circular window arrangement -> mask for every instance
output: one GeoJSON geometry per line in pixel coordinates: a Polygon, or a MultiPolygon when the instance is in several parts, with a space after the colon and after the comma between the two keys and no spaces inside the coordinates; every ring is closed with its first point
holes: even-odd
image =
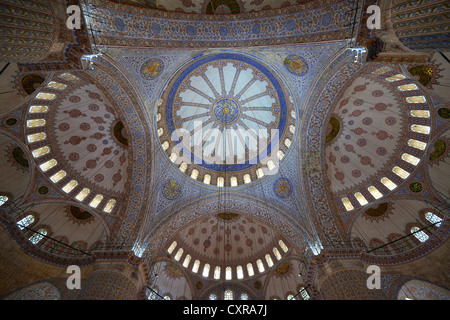
{"type": "Polygon", "coordinates": [[[281,161],[290,147],[295,134],[296,118],[293,102],[288,90],[275,73],[265,64],[249,56],[233,53],[222,53],[206,56],[202,56],[191,61],[175,74],[162,93],[157,109],[157,132],[163,149],[171,161],[177,165],[180,170],[192,178],[207,184],[223,187],[230,187],[249,183],[266,175],[275,174],[281,161]]]}

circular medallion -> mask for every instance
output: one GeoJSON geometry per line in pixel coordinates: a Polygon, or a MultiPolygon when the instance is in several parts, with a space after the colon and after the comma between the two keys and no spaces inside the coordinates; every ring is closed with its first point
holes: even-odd
{"type": "Polygon", "coordinates": [[[292,192],[292,185],[290,181],[288,179],[284,178],[278,178],[274,183],[273,187],[273,191],[275,195],[281,198],[286,198],[290,196],[292,192]]]}
{"type": "Polygon", "coordinates": [[[162,60],[157,58],[153,58],[148,60],[141,66],[140,73],[141,77],[145,79],[146,80],[151,80],[155,79],[160,75],[164,68],[164,64],[162,60]]]}
{"type": "Polygon", "coordinates": [[[233,123],[238,118],[240,111],[239,107],[236,102],[228,98],[224,98],[219,100],[214,104],[213,111],[214,116],[217,121],[222,124],[227,125],[233,123]]]}
{"type": "Polygon", "coordinates": [[[306,74],[307,73],[309,68],[307,63],[306,60],[301,57],[297,55],[290,55],[285,58],[284,63],[285,66],[287,70],[293,74],[298,76],[302,76],[306,74]]]}
{"type": "Polygon", "coordinates": [[[178,198],[181,193],[181,188],[177,181],[173,180],[174,179],[170,179],[166,181],[165,181],[163,185],[162,186],[162,193],[165,198],[171,200],[178,198]]]}

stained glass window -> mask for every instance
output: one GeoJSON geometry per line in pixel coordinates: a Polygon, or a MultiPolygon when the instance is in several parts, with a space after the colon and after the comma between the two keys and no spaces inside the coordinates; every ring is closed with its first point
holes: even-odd
{"type": "Polygon", "coordinates": [[[401,168],[397,166],[395,166],[392,170],[395,174],[404,179],[406,179],[410,174],[408,172],[401,168]]]}
{"type": "Polygon", "coordinates": [[[341,200],[342,203],[347,211],[353,210],[354,208],[352,204],[348,198],[347,197],[343,197],[341,200]]]}
{"type": "Polygon", "coordinates": [[[426,148],[427,144],[421,141],[420,141],[413,139],[409,139],[407,143],[408,143],[408,145],[415,148],[420,150],[424,150],[426,148]]]}
{"type": "Polygon", "coordinates": [[[281,259],[281,255],[279,251],[275,246],[273,249],[273,252],[277,260],[280,260],[281,259]]]}
{"type": "Polygon", "coordinates": [[[45,172],[57,165],[57,160],[53,159],[50,160],[40,165],[41,170],[45,172]]]}
{"type": "Polygon", "coordinates": [[[421,230],[417,227],[412,227],[410,231],[412,232],[417,239],[421,242],[425,242],[429,237],[425,232],[421,231],[418,230],[421,230]]]}
{"type": "Polygon", "coordinates": [[[29,215],[25,217],[24,218],[17,222],[18,226],[21,230],[33,223],[35,219],[33,215],[29,215]]]}
{"type": "Polygon", "coordinates": [[[406,153],[402,154],[402,159],[407,162],[411,164],[417,166],[420,161],[420,159],[410,154],[406,153]]]}
{"type": "Polygon", "coordinates": [[[194,265],[193,263],[192,271],[193,273],[197,273],[199,269],[200,263],[200,261],[199,260],[195,260],[194,265]]]}
{"type": "Polygon", "coordinates": [[[66,80],[71,81],[75,81],[80,79],[74,75],[70,73],[64,73],[58,76],[66,80]]]}
{"type": "Polygon", "coordinates": [[[209,276],[210,266],[209,264],[205,264],[203,268],[203,274],[202,272],[203,277],[207,277],[206,278],[209,276]]]}
{"type": "Polygon", "coordinates": [[[157,296],[157,290],[153,289],[153,291],[150,291],[150,293],[148,297],[148,300],[155,300],[157,296]]]}
{"type": "Polygon", "coordinates": [[[251,263],[248,263],[247,266],[247,270],[248,274],[250,277],[254,275],[254,271],[253,266],[251,263]]]}
{"type": "Polygon", "coordinates": [[[44,132],[40,132],[40,133],[31,134],[27,136],[27,139],[29,143],[31,143],[43,140],[46,138],[46,134],[44,132]]]}
{"type": "Polygon", "coordinates": [[[90,189],[88,188],[84,188],[83,190],[79,192],[75,198],[79,201],[83,201],[90,192],[90,189]]]}
{"type": "Polygon", "coordinates": [[[241,296],[241,300],[248,300],[249,299],[248,294],[244,293],[242,293],[241,296]]]}
{"type": "Polygon", "coordinates": [[[414,96],[412,97],[407,97],[406,100],[408,103],[425,103],[427,102],[425,96],[414,96]]]}
{"type": "Polygon", "coordinates": [[[375,199],[378,199],[382,197],[383,196],[381,192],[375,187],[374,186],[370,186],[369,188],[368,186],[368,190],[375,199]]]}
{"type": "Polygon", "coordinates": [[[177,242],[175,241],[173,241],[169,248],[167,250],[168,253],[171,254],[177,245],[177,242]]]}
{"type": "Polygon", "coordinates": [[[244,276],[243,271],[243,270],[242,266],[237,266],[236,271],[238,280],[239,279],[243,279],[244,276]]]}
{"type": "Polygon", "coordinates": [[[213,293],[209,295],[209,300],[217,300],[217,295],[213,293]]]}
{"type": "Polygon", "coordinates": [[[34,105],[36,106],[30,106],[29,111],[29,113],[44,113],[48,112],[48,106],[34,105]]]}
{"type": "Polygon", "coordinates": [[[359,192],[358,192],[354,194],[355,197],[360,204],[362,206],[367,204],[368,202],[366,198],[359,192]]]}
{"type": "Polygon", "coordinates": [[[434,224],[438,227],[440,227],[442,220],[441,218],[431,212],[427,212],[426,214],[425,212],[425,218],[429,221],[434,224]]]}
{"type": "Polygon", "coordinates": [[[42,147],[32,151],[32,154],[34,158],[37,158],[49,153],[50,152],[50,148],[47,146],[43,146],[45,147],[42,147]]]}
{"type": "Polygon", "coordinates": [[[64,192],[69,193],[78,185],[78,182],[76,180],[72,180],[66,184],[62,189],[64,192]]]}
{"type": "Polygon", "coordinates": [[[49,178],[55,183],[59,182],[62,179],[66,176],[66,172],[63,170],[62,170],[58,171],[58,172],[49,178]]]}
{"type": "Polygon", "coordinates": [[[389,67],[384,66],[384,67],[379,68],[372,72],[372,74],[377,75],[381,75],[391,70],[389,67]]]}
{"type": "Polygon", "coordinates": [[[168,295],[164,296],[164,300],[171,300],[170,296],[166,296],[168,295]]]}
{"type": "Polygon", "coordinates": [[[265,270],[264,266],[261,260],[259,259],[256,261],[258,269],[260,273],[264,272],[265,270]]]}
{"type": "Polygon", "coordinates": [[[183,267],[187,268],[190,262],[191,258],[191,257],[189,254],[187,255],[186,256],[182,265],[183,265],[183,267]]]}
{"type": "Polygon", "coordinates": [[[100,203],[103,199],[103,195],[99,194],[97,194],[90,203],[89,206],[94,207],[92,208],[96,208],[100,203]]]}
{"type": "Polygon", "coordinates": [[[65,84],[59,83],[54,81],[50,81],[47,86],[47,87],[59,90],[62,90],[66,88],[68,86],[65,84]]]}
{"type": "Polygon", "coordinates": [[[295,296],[291,294],[287,296],[287,300],[295,300],[294,297],[295,296]]]}
{"type": "Polygon", "coordinates": [[[231,267],[227,266],[229,267],[226,267],[225,272],[225,279],[228,280],[232,280],[232,271],[231,267]]]}
{"type": "Polygon", "coordinates": [[[411,116],[421,118],[430,118],[430,111],[426,110],[411,110],[410,113],[411,116]]]}
{"type": "Polygon", "coordinates": [[[270,255],[268,254],[266,254],[265,257],[266,262],[267,262],[268,267],[272,267],[273,265],[273,261],[270,255]]]}
{"type": "Polygon", "coordinates": [[[46,120],[44,119],[33,119],[31,120],[27,120],[27,127],[29,128],[36,127],[40,127],[45,125],[46,124],[46,120]]]}
{"type": "Polygon", "coordinates": [[[183,253],[183,249],[181,248],[179,248],[174,258],[176,261],[179,261],[183,253]]]}
{"type": "Polygon", "coordinates": [[[307,292],[302,286],[300,289],[300,293],[303,299],[305,300],[309,300],[310,298],[310,297],[307,292]]]}
{"type": "Polygon", "coordinates": [[[110,199],[106,205],[103,210],[104,211],[108,213],[112,213],[111,212],[116,204],[116,200],[114,199],[110,199]]]}
{"type": "Polygon", "coordinates": [[[52,100],[56,98],[56,95],[52,93],[45,93],[41,92],[36,95],[37,100],[38,99],[47,100],[52,100]]]}
{"type": "Polygon", "coordinates": [[[404,84],[406,85],[397,86],[398,90],[403,91],[408,91],[416,90],[420,89],[416,86],[418,85],[412,84],[404,84]]]}
{"type": "Polygon", "coordinates": [[[220,274],[221,270],[220,266],[216,266],[214,270],[214,279],[220,279],[220,274]]]}
{"type": "Polygon", "coordinates": [[[415,125],[411,125],[411,130],[418,133],[426,134],[430,134],[430,132],[431,128],[428,126],[426,126],[414,124],[415,125]]]}
{"type": "Polygon", "coordinates": [[[386,77],[386,81],[390,82],[394,82],[399,81],[405,79],[407,79],[405,78],[407,77],[402,74],[396,74],[396,75],[388,77],[387,79],[386,77]]]}
{"type": "Polygon", "coordinates": [[[28,239],[34,244],[36,244],[43,239],[46,234],[47,236],[47,230],[43,228],[39,230],[38,233],[37,233],[28,239]]]}
{"type": "Polygon", "coordinates": [[[388,178],[386,177],[384,177],[381,179],[381,183],[386,186],[389,190],[392,190],[396,188],[398,186],[388,178]]]}
{"type": "Polygon", "coordinates": [[[233,291],[231,290],[225,290],[224,295],[224,300],[233,300],[233,291]]]}
{"type": "Polygon", "coordinates": [[[281,240],[278,241],[280,242],[278,242],[282,250],[286,253],[288,250],[288,248],[285,243],[281,240]]]}

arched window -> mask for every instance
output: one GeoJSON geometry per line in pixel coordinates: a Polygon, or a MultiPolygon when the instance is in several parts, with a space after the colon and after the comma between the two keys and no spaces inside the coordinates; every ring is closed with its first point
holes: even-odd
{"type": "Polygon", "coordinates": [[[171,300],[170,296],[166,295],[165,297],[164,295],[164,300],[171,300]]]}
{"type": "Polygon", "coordinates": [[[187,255],[186,256],[183,263],[183,267],[187,268],[190,262],[191,258],[191,257],[189,254],[187,255]]]}
{"type": "Polygon", "coordinates": [[[168,253],[171,254],[177,245],[177,243],[178,242],[174,241],[173,242],[167,250],[168,253]]]}
{"type": "Polygon", "coordinates": [[[209,300],[217,300],[217,295],[213,293],[212,292],[209,296],[209,300]]]}
{"type": "Polygon", "coordinates": [[[220,274],[221,270],[220,266],[216,266],[214,272],[214,279],[220,279],[220,274]]]}
{"type": "Polygon", "coordinates": [[[1,206],[8,201],[8,197],[3,195],[0,195],[0,206],[1,206]]]}
{"type": "Polygon", "coordinates": [[[410,231],[412,232],[417,239],[421,242],[425,242],[429,237],[425,232],[421,231],[418,230],[421,230],[417,227],[412,227],[410,231]]]}
{"type": "Polygon", "coordinates": [[[203,274],[202,272],[203,277],[207,277],[206,278],[209,276],[210,266],[209,264],[205,264],[203,268],[203,274]]]}
{"type": "Polygon", "coordinates": [[[273,249],[273,252],[277,260],[280,260],[281,259],[281,255],[279,251],[275,246],[273,249]]]}
{"type": "Polygon", "coordinates": [[[35,219],[33,215],[29,214],[31,215],[29,215],[17,222],[18,226],[21,230],[33,223],[35,219]]]}
{"type": "Polygon", "coordinates": [[[242,266],[237,266],[236,270],[237,274],[237,278],[239,279],[243,279],[243,276],[244,278],[243,270],[242,266]]]}
{"type": "Polygon", "coordinates": [[[225,290],[224,295],[224,300],[233,300],[233,291],[231,290],[225,290]]]}
{"type": "Polygon", "coordinates": [[[269,267],[272,267],[273,265],[273,261],[270,255],[268,254],[266,254],[265,257],[267,263],[269,267]]]}
{"type": "Polygon", "coordinates": [[[430,222],[436,225],[436,227],[440,227],[442,220],[441,218],[431,212],[426,212],[425,214],[425,218],[430,222]]]}
{"type": "Polygon", "coordinates": [[[248,274],[250,277],[254,275],[254,271],[253,266],[251,263],[248,263],[247,266],[247,270],[248,274]]]}
{"type": "Polygon", "coordinates": [[[291,294],[290,293],[287,297],[287,300],[295,300],[294,296],[291,294]]]}
{"type": "Polygon", "coordinates": [[[241,300],[248,300],[249,298],[248,299],[248,294],[244,293],[242,293],[241,296],[241,300]]]}
{"type": "Polygon", "coordinates": [[[200,261],[199,260],[195,260],[194,265],[193,263],[192,271],[193,273],[197,273],[200,265],[200,261]]]}
{"type": "Polygon", "coordinates": [[[301,287],[300,289],[300,293],[303,299],[305,300],[309,300],[310,298],[310,297],[304,287],[301,287]]]}
{"type": "Polygon", "coordinates": [[[181,248],[179,248],[174,258],[176,261],[179,261],[183,253],[183,249],[181,248]]]}
{"type": "Polygon", "coordinates": [[[259,272],[261,273],[265,271],[265,269],[261,260],[259,259],[256,261],[259,272]]]}
{"type": "Polygon", "coordinates": [[[37,233],[28,239],[34,244],[38,244],[37,243],[42,240],[47,233],[47,230],[43,228],[39,230],[38,233],[37,233]]]}
{"type": "Polygon", "coordinates": [[[226,280],[232,280],[232,271],[231,267],[227,266],[229,267],[226,267],[226,272],[225,274],[226,280]]]}
{"type": "Polygon", "coordinates": [[[279,240],[279,244],[282,249],[285,253],[288,251],[288,248],[282,240],[279,240]]]}
{"type": "Polygon", "coordinates": [[[157,290],[155,289],[154,288],[152,292],[150,289],[150,294],[148,296],[148,300],[155,300],[157,296],[157,290]]]}

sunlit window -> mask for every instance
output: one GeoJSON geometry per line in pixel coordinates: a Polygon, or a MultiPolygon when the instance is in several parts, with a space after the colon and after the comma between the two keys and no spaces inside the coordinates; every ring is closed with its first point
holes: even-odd
{"type": "Polygon", "coordinates": [[[250,277],[254,275],[254,271],[253,266],[251,263],[248,263],[247,266],[247,270],[248,274],[250,277]]]}
{"type": "Polygon", "coordinates": [[[174,240],[167,250],[168,253],[171,254],[177,245],[177,242],[175,241],[174,240]]]}
{"type": "Polygon", "coordinates": [[[372,72],[373,75],[381,75],[391,70],[389,67],[384,66],[384,67],[379,68],[372,72]]]}
{"type": "Polygon", "coordinates": [[[284,153],[284,152],[280,150],[277,152],[277,156],[279,160],[282,160],[283,159],[285,154],[284,153]]]}
{"type": "Polygon", "coordinates": [[[277,260],[280,260],[282,257],[279,251],[275,246],[273,249],[273,252],[277,260]]]}
{"type": "Polygon", "coordinates": [[[411,130],[415,132],[425,134],[429,134],[431,129],[429,126],[419,125],[415,124],[410,126],[411,130]]]}
{"type": "Polygon", "coordinates": [[[430,111],[426,110],[412,110],[411,109],[410,114],[412,117],[423,118],[430,118],[430,111]]]}
{"type": "Polygon", "coordinates": [[[193,170],[192,170],[191,174],[191,178],[195,179],[195,181],[198,177],[199,173],[199,171],[195,169],[193,170]]]}
{"type": "Polygon", "coordinates": [[[285,146],[289,148],[291,145],[291,140],[288,138],[286,138],[284,142],[285,146]]]}
{"type": "MultiPolygon", "coordinates": [[[[264,172],[262,168],[258,168],[256,171],[257,178],[259,179],[263,177],[264,176],[264,172]]],[[[269,170],[271,170],[270,167],[269,170]]],[[[272,163],[273,165],[273,162],[272,163]]]]}
{"type": "Polygon", "coordinates": [[[406,179],[410,174],[408,172],[401,168],[397,166],[394,166],[394,168],[392,170],[395,174],[404,179],[406,179]]]}
{"type": "Polygon", "coordinates": [[[45,125],[46,124],[46,120],[44,119],[30,119],[32,120],[27,120],[27,127],[29,128],[36,127],[40,127],[45,125]]]}
{"type": "Polygon", "coordinates": [[[310,298],[310,297],[307,292],[304,288],[305,287],[301,287],[300,289],[300,293],[303,299],[305,300],[309,300],[310,298]]]}
{"type": "Polygon", "coordinates": [[[220,279],[220,276],[221,270],[220,266],[216,266],[214,270],[214,279],[220,279]]]}
{"type": "Polygon", "coordinates": [[[193,273],[197,273],[199,269],[200,263],[200,261],[199,260],[195,260],[194,265],[193,263],[192,271],[193,273]]]}
{"type": "Polygon", "coordinates": [[[53,159],[50,160],[40,165],[41,170],[44,172],[48,171],[49,170],[55,166],[57,165],[57,160],[53,159]]]}
{"type": "Polygon", "coordinates": [[[290,131],[293,135],[295,133],[295,129],[296,130],[294,125],[290,125],[289,128],[290,131]]]}
{"type": "Polygon", "coordinates": [[[232,271],[231,267],[227,266],[229,267],[226,267],[225,272],[225,279],[228,280],[232,280],[232,271]]]}
{"type": "Polygon", "coordinates": [[[416,238],[421,242],[425,242],[429,237],[425,232],[421,231],[418,230],[421,230],[417,227],[414,227],[410,230],[416,238]]]}
{"type": "Polygon", "coordinates": [[[1,206],[8,201],[9,198],[7,196],[1,195],[0,196],[0,206],[1,206]]]}
{"type": "Polygon", "coordinates": [[[75,197],[78,201],[83,201],[87,196],[90,192],[90,189],[89,188],[85,188],[81,190],[75,197]]]}
{"type": "Polygon", "coordinates": [[[159,128],[157,131],[158,137],[161,137],[164,133],[164,129],[163,128],[159,128]]]}
{"type": "Polygon", "coordinates": [[[438,227],[440,227],[442,220],[441,218],[431,212],[427,212],[426,214],[425,212],[425,218],[430,222],[438,227]]]}
{"type": "Polygon", "coordinates": [[[80,79],[76,76],[70,73],[64,73],[58,76],[66,80],[71,81],[76,81],[80,79]]]}
{"type": "Polygon", "coordinates": [[[265,259],[269,268],[273,266],[274,263],[273,262],[272,257],[268,254],[266,254],[265,257],[265,259]]]}
{"type": "Polygon", "coordinates": [[[207,278],[209,276],[210,266],[209,264],[205,264],[203,268],[202,276],[207,278]]]}
{"type": "Polygon", "coordinates": [[[176,261],[179,261],[184,251],[182,248],[179,248],[174,258],[176,261]]]}
{"type": "Polygon", "coordinates": [[[387,177],[383,177],[380,181],[382,181],[380,182],[390,190],[392,190],[396,188],[398,186],[388,178],[387,177]]]}
{"type": "Polygon", "coordinates": [[[358,192],[354,194],[355,197],[360,204],[362,206],[367,204],[368,202],[366,198],[359,192],[358,192]]]}
{"type": "Polygon", "coordinates": [[[244,183],[247,184],[251,182],[251,176],[249,174],[245,174],[243,177],[244,183]]]}
{"type": "Polygon", "coordinates": [[[427,102],[425,96],[414,96],[412,97],[407,97],[406,100],[408,103],[425,103],[427,102]]]}
{"type": "Polygon", "coordinates": [[[169,147],[169,143],[166,141],[165,140],[162,144],[162,147],[165,152],[169,147]]]}
{"type": "Polygon", "coordinates": [[[37,100],[38,99],[45,100],[52,100],[56,98],[56,95],[52,93],[45,93],[41,92],[36,95],[37,100]]]}
{"type": "Polygon", "coordinates": [[[46,134],[44,132],[40,132],[40,133],[31,134],[27,136],[27,139],[29,143],[31,143],[44,140],[46,138],[46,134]]]}
{"type": "Polygon", "coordinates": [[[169,158],[171,162],[175,163],[175,161],[176,161],[178,157],[176,153],[171,153],[171,156],[169,158]]]}
{"type": "Polygon", "coordinates": [[[28,239],[34,244],[36,244],[44,238],[47,234],[47,230],[43,228],[42,228],[35,234],[31,237],[28,239]]]}
{"type": "Polygon", "coordinates": [[[66,88],[68,86],[65,84],[59,83],[54,81],[50,81],[47,85],[47,87],[59,90],[62,90],[66,88]]]}
{"type": "Polygon", "coordinates": [[[92,200],[89,204],[89,206],[90,206],[94,208],[98,208],[97,207],[103,199],[103,195],[99,194],[97,194],[92,200]]]}
{"type": "Polygon", "coordinates": [[[182,265],[183,265],[183,267],[187,268],[190,262],[191,258],[191,257],[189,254],[187,255],[186,256],[182,265]]]}
{"type": "Polygon", "coordinates": [[[294,119],[296,119],[296,114],[295,110],[292,110],[291,113],[291,117],[294,119]]]}
{"type": "Polygon", "coordinates": [[[232,186],[236,186],[238,185],[238,181],[236,177],[234,177],[234,176],[230,178],[230,185],[232,186]]]}
{"type": "Polygon", "coordinates": [[[50,148],[47,146],[43,146],[45,147],[42,147],[32,151],[32,154],[34,158],[38,158],[44,155],[49,153],[50,152],[50,148]]]}
{"type": "Polygon", "coordinates": [[[290,294],[287,296],[287,300],[295,300],[294,295],[290,294]]]}
{"type": "Polygon", "coordinates": [[[184,161],[179,167],[179,170],[184,173],[187,169],[188,166],[187,165],[184,161]]]}
{"type": "Polygon", "coordinates": [[[347,197],[343,197],[341,200],[342,203],[347,211],[353,210],[354,208],[352,204],[348,198],[347,197]]]}
{"type": "Polygon", "coordinates": [[[420,162],[420,159],[410,154],[406,153],[405,153],[403,154],[402,155],[402,160],[411,164],[415,166],[420,162]]]}
{"type": "Polygon", "coordinates": [[[243,270],[242,266],[237,266],[236,271],[238,280],[239,279],[243,279],[244,276],[243,271],[243,270]]]}
{"type": "Polygon", "coordinates": [[[211,180],[211,176],[209,174],[205,174],[203,181],[204,184],[208,184],[209,185],[211,180]]]}
{"type": "Polygon", "coordinates": [[[224,178],[222,177],[218,177],[217,180],[217,186],[220,187],[224,187],[224,178]]]}
{"type": "Polygon", "coordinates": [[[286,253],[288,250],[288,248],[285,243],[281,240],[278,241],[280,242],[278,242],[282,250],[286,253]]]}
{"type": "Polygon", "coordinates": [[[375,199],[378,199],[382,197],[383,196],[381,192],[375,187],[374,186],[370,186],[369,185],[368,190],[375,199]]]}
{"type": "Polygon", "coordinates": [[[399,81],[405,79],[407,79],[405,78],[407,77],[402,74],[397,74],[392,76],[391,76],[387,78],[386,77],[386,81],[390,82],[394,82],[399,81]]]}
{"type": "Polygon", "coordinates": [[[258,271],[261,273],[265,271],[265,269],[263,263],[259,258],[256,262],[257,263],[258,271]]]}
{"type": "Polygon", "coordinates": [[[233,300],[233,291],[229,290],[225,290],[224,295],[224,300],[233,300]]]}
{"type": "Polygon", "coordinates": [[[48,106],[35,105],[30,107],[28,112],[33,114],[36,113],[44,113],[48,112],[49,109],[48,106]]]}
{"type": "Polygon", "coordinates": [[[247,293],[242,293],[240,297],[241,299],[242,300],[248,300],[249,298],[247,293]]]}
{"type": "Polygon", "coordinates": [[[270,171],[271,171],[276,167],[275,163],[271,160],[270,160],[267,162],[267,166],[270,171]]]}
{"type": "Polygon", "coordinates": [[[412,147],[420,150],[424,150],[426,148],[427,144],[421,141],[420,141],[413,139],[409,139],[407,143],[408,143],[408,145],[412,147]]]}
{"type": "Polygon", "coordinates": [[[111,213],[111,212],[113,209],[116,203],[116,200],[114,199],[110,199],[106,205],[103,210],[104,212],[111,213]]]}
{"type": "Polygon", "coordinates": [[[170,296],[166,295],[165,297],[164,295],[164,300],[171,300],[170,296]]]}
{"type": "Polygon", "coordinates": [[[17,222],[18,227],[22,230],[23,229],[26,227],[27,227],[35,221],[35,219],[33,215],[29,215],[25,217],[24,218],[17,222]]]}
{"type": "Polygon", "coordinates": [[[55,183],[59,182],[62,179],[66,176],[66,171],[62,170],[59,171],[50,177],[51,180],[55,183]]]}
{"type": "Polygon", "coordinates": [[[209,300],[217,300],[217,295],[213,293],[209,295],[209,300]]]}
{"type": "Polygon", "coordinates": [[[76,180],[72,180],[66,184],[62,189],[64,192],[69,193],[78,185],[78,182],[76,180]]]}
{"type": "Polygon", "coordinates": [[[416,86],[418,85],[412,84],[404,84],[406,85],[397,86],[398,90],[403,91],[408,91],[416,90],[420,89],[416,86]]]}

